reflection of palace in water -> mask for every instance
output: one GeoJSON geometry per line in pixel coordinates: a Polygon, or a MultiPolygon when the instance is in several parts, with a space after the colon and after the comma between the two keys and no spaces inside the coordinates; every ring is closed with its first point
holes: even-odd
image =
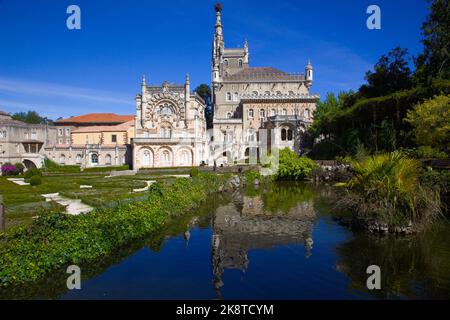
{"type": "Polygon", "coordinates": [[[223,285],[222,278],[225,269],[238,269],[244,271],[249,267],[248,251],[252,249],[268,249],[278,246],[293,244],[304,244],[306,251],[306,257],[310,257],[312,250],[312,232],[315,215],[313,202],[306,202],[300,203],[288,212],[278,213],[265,212],[262,197],[247,197],[239,194],[233,203],[218,208],[212,222],[213,235],[212,240],[212,259],[214,279],[214,285],[220,298],[220,289],[223,285]]]}

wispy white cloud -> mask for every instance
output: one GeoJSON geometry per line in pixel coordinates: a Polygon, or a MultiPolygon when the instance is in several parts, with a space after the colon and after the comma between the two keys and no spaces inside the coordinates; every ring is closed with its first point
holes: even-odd
{"type": "Polygon", "coordinates": [[[71,86],[63,85],[53,83],[26,81],[3,78],[0,77],[0,92],[31,96],[63,98],[74,100],[79,100],[89,102],[101,102],[122,105],[134,105],[132,97],[121,97],[114,93],[71,86]]]}

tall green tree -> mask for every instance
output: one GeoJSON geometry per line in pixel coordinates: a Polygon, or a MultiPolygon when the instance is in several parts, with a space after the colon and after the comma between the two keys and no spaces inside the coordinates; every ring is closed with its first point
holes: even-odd
{"type": "Polygon", "coordinates": [[[194,91],[201,97],[202,97],[206,104],[205,115],[206,120],[208,129],[213,127],[213,113],[212,98],[211,87],[206,84],[200,84],[194,91]]]}
{"type": "Polygon", "coordinates": [[[367,72],[365,78],[368,85],[362,85],[358,92],[364,97],[369,98],[383,96],[397,91],[409,89],[412,87],[412,77],[411,70],[408,65],[407,56],[408,51],[399,47],[392,49],[387,55],[382,55],[374,67],[374,72],[370,71],[367,72]]]}
{"type": "Polygon", "coordinates": [[[15,113],[12,115],[12,119],[24,122],[30,124],[51,124],[52,122],[53,121],[45,117],[40,116],[36,111],[30,111],[26,112],[21,112],[15,113]]]}
{"type": "Polygon", "coordinates": [[[422,26],[422,31],[424,50],[422,54],[417,57],[415,61],[416,65],[415,79],[418,83],[429,84],[434,79],[442,78],[443,79],[450,79],[450,0],[427,0],[430,4],[428,17],[422,26]]]}

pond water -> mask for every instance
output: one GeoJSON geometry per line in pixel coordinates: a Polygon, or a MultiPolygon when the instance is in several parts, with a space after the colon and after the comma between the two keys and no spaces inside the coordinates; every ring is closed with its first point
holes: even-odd
{"type": "Polygon", "coordinates": [[[117,251],[115,255],[89,266],[82,266],[83,278],[81,290],[66,291],[64,270],[36,286],[14,292],[13,297],[65,299],[377,299],[381,298],[398,299],[450,299],[450,227],[447,221],[427,232],[412,237],[378,236],[352,231],[336,223],[326,198],[332,190],[325,187],[289,183],[249,189],[231,194],[213,196],[203,205],[190,214],[178,218],[157,235],[138,241],[117,251]],[[378,265],[381,269],[381,290],[369,291],[366,286],[366,268],[371,265],[378,265]]]}

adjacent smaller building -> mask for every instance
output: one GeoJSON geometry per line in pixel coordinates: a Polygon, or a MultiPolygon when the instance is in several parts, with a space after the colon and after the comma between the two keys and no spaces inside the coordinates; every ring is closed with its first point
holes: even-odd
{"type": "Polygon", "coordinates": [[[46,154],[49,159],[60,165],[78,165],[84,168],[99,166],[117,166],[131,163],[131,140],[134,136],[134,116],[130,115],[118,115],[110,113],[95,113],[59,120],[55,122],[57,133],[57,139],[55,139],[53,144],[47,146],[45,149],[46,154]]]}
{"type": "Polygon", "coordinates": [[[26,168],[40,168],[44,165],[45,155],[45,148],[56,140],[57,133],[56,128],[47,125],[35,124],[29,124],[15,120],[6,112],[0,111],[0,165],[7,163],[15,164],[18,163],[23,163],[26,168]]]}

